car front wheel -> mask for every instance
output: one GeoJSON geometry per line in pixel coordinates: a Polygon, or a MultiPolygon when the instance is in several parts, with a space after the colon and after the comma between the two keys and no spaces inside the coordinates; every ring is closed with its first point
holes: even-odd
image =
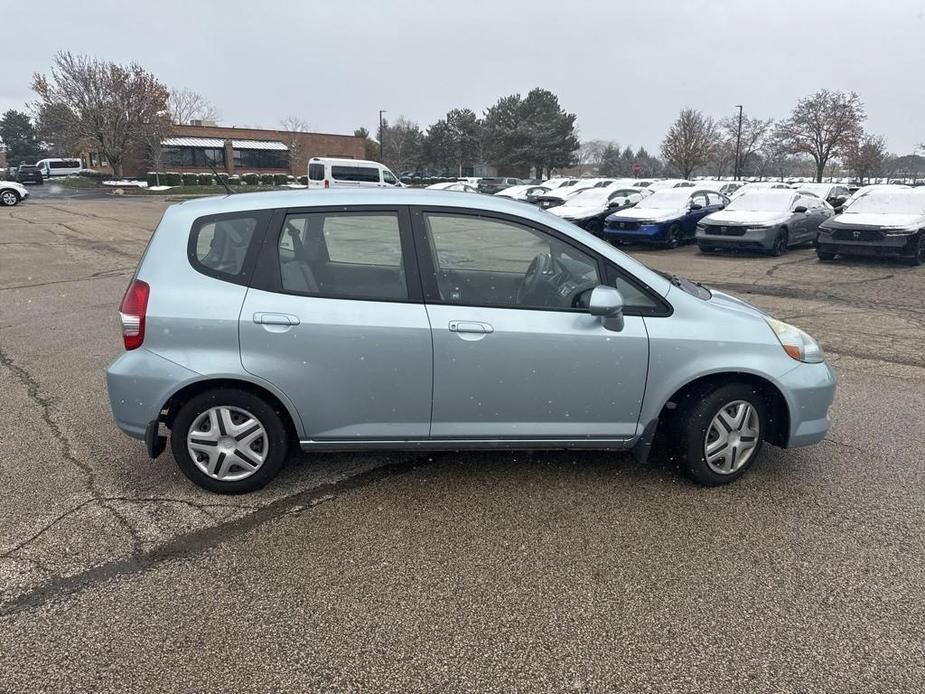
{"type": "Polygon", "coordinates": [[[784,254],[787,250],[789,243],[789,236],[786,229],[780,229],[775,239],[771,251],[771,255],[778,257],[784,254]]]}
{"type": "Polygon", "coordinates": [[[288,438],[282,415],[261,398],[246,391],[222,388],[205,392],[192,398],[182,406],[175,417],[171,431],[171,448],[179,468],[191,481],[210,491],[229,494],[244,493],[256,490],[264,486],[277,475],[286,458],[288,450],[288,438]]]}
{"type": "Polygon", "coordinates": [[[14,206],[21,200],[17,192],[13,190],[4,190],[0,192],[0,203],[4,206],[14,206]]]}
{"type": "Polygon", "coordinates": [[[765,439],[767,428],[766,403],[761,393],[746,383],[731,383],[705,393],[691,394],[680,403],[674,417],[673,436],[682,465],[691,478],[705,486],[717,486],[731,482],[741,477],[757,458],[765,439]]]}
{"type": "Polygon", "coordinates": [[[912,248],[912,253],[908,259],[908,264],[915,266],[920,266],[925,264],[925,232],[920,232],[917,238],[913,241],[912,248]]]}
{"type": "Polygon", "coordinates": [[[665,246],[671,250],[680,246],[682,241],[682,232],[681,225],[677,223],[673,223],[668,229],[666,233],[666,241],[665,246]]]}

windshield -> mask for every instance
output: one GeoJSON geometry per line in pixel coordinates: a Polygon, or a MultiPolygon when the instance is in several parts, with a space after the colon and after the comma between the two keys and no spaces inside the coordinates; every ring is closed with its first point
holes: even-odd
{"type": "Polygon", "coordinates": [[[832,187],[825,184],[804,184],[799,186],[799,190],[810,192],[823,199],[828,197],[832,187]]]}
{"type": "Polygon", "coordinates": [[[579,192],[564,203],[565,206],[576,207],[592,206],[601,205],[605,205],[607,200],[608,194],[606,190],[599,188],[593,188],[579,192]]]}
{"type": "Polygon", "coordinates": [[[691,194],[691,190],[684,188],[674,188],[663,190],[655,193],[637,204],[635,209],[665,209],[676,210],[685,206],[691,194]]]}
{"type": "Polygon", "coordinates": [[[862,196],[852,203],[846,213],[864,213],[925,214],[925,195],[911,191],[900,192],[886,191],[874,191],[862,196]]]}
{"type": "Polygon", "coordinates": [[[735,199],[726,207],[726,211],[790,211],[795,195],[785,193],[759,192],[757,191],[745,194],[735,199]]]}

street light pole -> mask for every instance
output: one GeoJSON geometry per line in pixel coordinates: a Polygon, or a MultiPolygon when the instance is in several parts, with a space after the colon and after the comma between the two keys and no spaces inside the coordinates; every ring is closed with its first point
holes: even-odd
{"type": "Polygon", "coordinates": [[[383,119],[383,114],[388,111],[380,108],[379,113],[379,136],[380,154],[379,159],[380,163],[384,163],[384,142],[383,119]]]}
{"type": "Polygon", "coordinates": [[[740,151],[741,135],[743,111],[743,105],[735,105],[739,110],[736,143],[734,180],[740,180],[740,151]]]}

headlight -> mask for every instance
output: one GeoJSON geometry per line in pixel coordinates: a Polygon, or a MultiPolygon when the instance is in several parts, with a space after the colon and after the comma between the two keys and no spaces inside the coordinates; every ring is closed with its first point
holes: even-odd
{"type": "Polygon", "coordinates": [[[807,363],[819,363],[824,361],[824,356],[822,350],[813,338],[799,328],[767,316],[766,321],[775,334],[786,353],[795,360],[807,363]]]}

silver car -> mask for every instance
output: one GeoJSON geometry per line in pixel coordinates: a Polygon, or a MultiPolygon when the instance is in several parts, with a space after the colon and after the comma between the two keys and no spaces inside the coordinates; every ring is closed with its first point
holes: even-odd
{"type": "Polygon", "coordinates": [[[756,189],[733,199],[725,209],[702,218],[696,227],[696,241],[701,251],[706,252],[723,249],[737,249],[769,252],[779,257],[791,247],[814,242],[818,234],[819,225],[834,215],[834,210],[828,203],[810,193],[802,193],[787,189],[756,189]]]}
{"type": "Polygon", "coordinates": [[[583,449],[629,450],[644,461],[658,432],[693,479],[710,486],[738,479],[756,460],[764,443],[790,448],[819,442],[827,432],[836,379],[812,337],[740,300],[675,276],[659,274],[577,227],[542,210],[495,197],[437,191],[331,190],[245,194],[189,201],[170,207],[157,227],[119,309],[126,350],[108,368],[107,379],[115,421],[126,434],[143,440],[154,458],[170,443],[178,467],[194,482],[215,492],[234,493],[258,489],[278,473],[290,450],[583,449]]]}

